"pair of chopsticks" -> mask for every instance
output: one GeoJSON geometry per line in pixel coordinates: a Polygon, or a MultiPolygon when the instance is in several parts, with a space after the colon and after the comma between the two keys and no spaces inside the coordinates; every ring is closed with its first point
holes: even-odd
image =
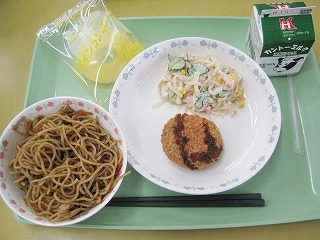
{"type": "Polygon", "coordinates": [[[251,193],[249,194],[227,194],[215,195],[185,196],[167,196],[145,197],[117,197],[112,199],[108,204],[108,206],[127,207],[261,207],[265,206],[265,202],[260,193],[251,193]]]}

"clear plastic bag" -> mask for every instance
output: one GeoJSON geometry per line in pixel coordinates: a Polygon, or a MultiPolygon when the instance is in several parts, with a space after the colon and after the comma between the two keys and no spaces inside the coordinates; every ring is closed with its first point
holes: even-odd
{"type": "Polygon", "coordinates": [[[105,102],[108,96],[99,95],[99,88],[105,88],[104,85],[114,83],[120,72],[131,59],[144,49],[143,43],[139,42],[131,31],[112,15],[104,0],[86,0],[79,3],[64,13],[51,23],[44,26],[37,33],[38,38],[46,43],[55,50],[59,57],[66,62],[71,69],[84,81],[84,86],[89,87],[97,103],[105,102]]]}

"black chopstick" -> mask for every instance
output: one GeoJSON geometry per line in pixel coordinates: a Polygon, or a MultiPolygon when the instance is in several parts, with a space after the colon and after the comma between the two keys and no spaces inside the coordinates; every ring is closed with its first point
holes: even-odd
{"type": "Polygon", "coordinates": [[[260,193],[250,193],[248,194],[226,194],[216,195],[180,196],[167,196],[145,197],[118,197],[114,198],[109,202],[107,206],[132,207],[261,207],[265,206],[265,202],[260,193]]]}

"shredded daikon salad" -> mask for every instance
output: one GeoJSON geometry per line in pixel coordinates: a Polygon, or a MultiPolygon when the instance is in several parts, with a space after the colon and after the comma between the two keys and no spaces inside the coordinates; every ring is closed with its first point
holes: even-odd
{"type": "Polygon", "coordinates": [[[245,104],[244,90],[242,86],[242,79],[233,68],[226,66],[212,56],[208,55],[204,56],[192,56],[188,54],[179,55],[179,56],[169,54],[168,57],[169,61],[165,64],[164,75],[163,79],[158,83],[158,93],[161,99],[157,106],[167,101],[178,105],[185,104],[188,110],[219,115],[234,115],[238,108],[244,108],[245,104]]]}

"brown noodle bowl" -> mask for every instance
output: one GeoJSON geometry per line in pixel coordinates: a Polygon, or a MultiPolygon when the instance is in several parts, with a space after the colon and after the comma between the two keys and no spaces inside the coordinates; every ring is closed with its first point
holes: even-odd
{"type": "Polygon", "coordinates": [[[26,193],[25,198],[25,202],[34,214],[45,217],[51,222],[57,222],[73,218],[97,205],[103,201],[104,196],[111,191],[122,177],[119,173],[121,169],[123,161],[123,156],[121,151],[117,145],[117,140],[111,137],[107,131],[101,127],[97,119],[91,117],[92,113],[82,110],[74,111],[69,105],[65,105],[57,113],[46,116],[39,115],[33,121],[29,121],[25,123],[26,133],[26,139],[21,143],[17,145],[17,153],[15,158],[9,162],[9,166],[13,169],[10,173],[15,175],[15,183],[26,193]]]}

